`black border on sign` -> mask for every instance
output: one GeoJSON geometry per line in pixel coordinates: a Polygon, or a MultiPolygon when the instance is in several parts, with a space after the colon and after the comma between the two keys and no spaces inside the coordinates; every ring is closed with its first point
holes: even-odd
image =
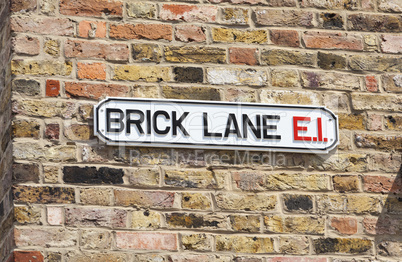
{"type": "Polygon", "coordinates": [[[283,149],[305,151],[311,150],[312,152],[317,151],[327,152],[330,149],[334,148],[337,144],[339,139],[338,136],[339,131],[338,124],[338,118],[333,112],[323,106],[286,105],[280,104],[276,105],[257,103],[247,103],[231,102],[211,101],[189,100],[165,99],[127,98],[118,98],[108,97],[96,105],[94,110],[95,116],[95,136],[101,136],[107,144],[118,145],[125,143],[128,145],[139,146],[143,144],[159,147],[165,147],[168,145],[173,145],[203,146],[208,146],[216,148],[224,147],[231,150],[237,150],[235,148],[242,148],[243,146],[239,145],[214,144],[192,143],[175,143],[159,142],[143,141],[139,143],[131,141],[118,141],[112,140],[102,134],[99,129],[99,108],[104,104],[111,101],[128,101],[155,102],[185,104],[191,104],[224,105],[228,105],[246,107],[250,106],[254,107],[289,108],[318,109],[328,112],[334,118],[336,130],[334,142],[329,146],[319,149],[315,148],[285,147],[263,146],[244,146],[244,148],[239,150],[247,150],[247,148],[254,148],[261,151],[262,147],[268,150],[273,150],[277,149],[279,151],[283,149]]]}

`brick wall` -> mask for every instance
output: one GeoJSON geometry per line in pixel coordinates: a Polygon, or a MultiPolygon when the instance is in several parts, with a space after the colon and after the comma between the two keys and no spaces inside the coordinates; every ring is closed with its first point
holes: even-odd
{"type": "Polygon", "coordinates": [[[12,169],[11,171],[12,161],[11,124],[12,120],[11,103],[11,73],[10,69],[11,49],[11,38],[9,14],[10,3],[6,0],[0,0],[0,261],[8,259],[13,247],[13,239],[12,230],[13,218],[12,189],[12,169]]]}
{"type": "MultiPolygon", "coordinates": [[[[307,262],[358,261],[397,261],[401,258],[402,208],[401,196],[402,102],[402,4],[400,0],[258,0],[109,1],[104,0],[12,0],[11,28],[13,33],[12,87],[14,179],[15,261],[150,261],[302,261],[307,262]],[[106,146],[93,137],[93,105],[106,96],[189,99],[294,104],[325,105],[340,117],[340,146],[328,155],[298,154],[275,152],[246,152],[106,146]]],[[[7,87],[1,94],[7,98],[7,87]]],[[[9,154],[0,154],[6,161],[9,154]]]]}

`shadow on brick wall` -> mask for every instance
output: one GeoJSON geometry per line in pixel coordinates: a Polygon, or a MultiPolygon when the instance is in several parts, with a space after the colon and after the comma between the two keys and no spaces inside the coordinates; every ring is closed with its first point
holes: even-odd
{"type": "MultiPolygon", "coordinates": [[[[382,211],[379,216],[374,229],[370,234],[375,234],[375,243],[378,257],[386,259],[390,258],[395,259],[402,258],[402,164],[394,180],[389,180],[389,182],[393,184],[389,187],[385,184],[378,180],[379,187],[381,187],[382,192],[386,194],[382,199],[382,211]]],[[[366,231],[370,227],[365,223],[366,231]]]]}

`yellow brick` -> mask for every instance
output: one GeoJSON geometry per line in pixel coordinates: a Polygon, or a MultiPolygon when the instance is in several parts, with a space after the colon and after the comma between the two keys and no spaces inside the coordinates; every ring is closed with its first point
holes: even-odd
{"type": "Polygon", "coordinates": [[[266,43],[267,39],[267,34],[266,30],[243,30],[224,28],[213,28],[212,31],[212,35],[213,41],[218,42],[227,42],[231,43],[235,42],[252,43],[266,43]]]}
{"type": "Polygon", "coordinates": [[[229,236],[221,235],[216,235],[216,251],[229,251],[237,253],[270,253],[274,251],[273,242],[272,238],[256,237],[252,237],[233,235],[229,236]]]}
{"type": "Polygon", "coordinates": [[[154,82],[163,81],[167,81],[171,80],[170,75],[170,71],[169,67],[149,66],[125,65],[117,65],[114,70],[114,75],[113,79],[118,80],[139,81],[154,82]]]}
{"type": "Polygon", "coordinates": [[[23,74],[24,75],[61,75],[66,76],[71,74],[72,70],[72,62],[62,62],[55,60],[34,61],[24,60],[13,60],[11,63],[12,74],[19,75],[23,74]]]}

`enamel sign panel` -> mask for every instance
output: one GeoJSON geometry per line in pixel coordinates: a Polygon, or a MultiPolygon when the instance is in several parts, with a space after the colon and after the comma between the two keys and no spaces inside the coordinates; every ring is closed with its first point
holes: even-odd
{"type": "Polygon", "coordinates": [[[339,141],[337,116],[324,107],[289,105],[278,105],[251,103],[214,102],[206,101],[146,99],[136,98],[107,98],[94,107],[94,133],[103,141],[111,145],[120,145],[186,148],[239,150],[267,151],[272,150],[286,152],[326,153],[335,148],[339,141]]]}

